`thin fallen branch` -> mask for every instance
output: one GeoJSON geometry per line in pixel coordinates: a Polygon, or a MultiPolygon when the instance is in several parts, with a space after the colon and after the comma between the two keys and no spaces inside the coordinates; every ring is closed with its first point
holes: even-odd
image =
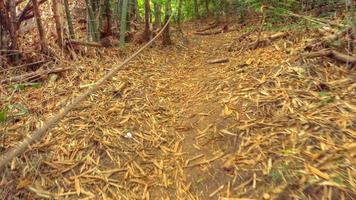
{"type": "Polygon", "coordinates": [[[227,58],[222,58],[220,59],[216,59],[207,61],[208,64],[217,64],[229,62],[229,59],[227,58]]]}
{"type": "Polygon", "coordinates": [[[329,57],[341,62],[348,63],[353,65],[356,64],[356,58],[352,56],[347,55],[336,51],[334,50],[323,50],[321,51],[308,53],[304,53],[300,55],[304,58],[309,58],[324,57],[329,57]]]}
{"type": "Polygon", "coordinates": [[[102,44],[95,42],[87,42],[81,41],[71,40],[67,42],[73,45],[78,45],[82,46],[95,47],[99,48],[104,47],[102,44]]]}
{"type": "Polygon", "coordinates": [[[218,27],[219,25],[220,24],[216,22],[214,23],[210,26],[196,31],[197,32],[205,32],[205,31],[213,29],[218,27]]]}
{"type": "Polygon", "coordinates": [[[283,38],[287,36],[288,36],[289,33],[287,32],[280,32],[282,33],[277,33],[268,37],[269,38],[262,39],[251,43],[246,46],[246,48],[251,49],[255,49],[259,47],[263,47],[278,39],[283,38]]]}
{"type": "Polygon", "coordinates": [[[166,28],[174,15],[173,13],[161,30],[152,40],[147,43],[123,62],[122,64],[115,67],[109,71],[106,75],[96,82],[96,84],[91,87],[85,92],[73,99],[73,101],[63,108],[61,111],[45,122],[43,126],[35,131],[31,136],[27,137],[20,143],[15,147],[1,156],[0,161],[0,169],[4,168],[12,159],[22,154],[32,143],[37,142],[45,135],[47,131],[55,126],[57,122],[61,120],[64,117],[81,102],[87,98],[88,96],[97,91],[100,85],[101,85],[113,77],[123,66],[127,65],[130,61],[136,57],[156,40],[163,32],[166,28]]]}
{"type": "Polygon", "coordinates": [[[345,25],[338,23],[337,23],[323,19],[311,17],[309,16],[300,15],[295,13],[289,12],[285,15],[287,15],[300,18],[316,23],[321,24],[328,24],[328,25],[337,27],[341,28],[345,27],[345,25]]]}
{"type": "Polygon", "coordinates": [[[234,50],[233,48],[236,44],[236,43],[240,42],[251,34],[257,29],[255,28],[254,28],[249,31],[241,35],[235,39],[234,40],[229,46],[228,51],[232,51],[234,50]]]}
{"type": "Polygon", "coordinates": [[[216,31],[202,32],[195,32],[196,35],[206,35],[204,36],[209,35],[215,35],[225,32],[223,31],[225,30],[221,29],[216,31]]]}
{"type": "Polygon", "coordinates": [[[41,70],[24,74],[17,76],[5,79],[0,81],[1,84],[4,84],[14,82],[19,82],[25,80],[29,78],[35,78],[43,76],[49,74],[53,73],[57,73],[70,70],[70,68],[56,68],[54,69],[50,69],[41,71],[41,70]]]}

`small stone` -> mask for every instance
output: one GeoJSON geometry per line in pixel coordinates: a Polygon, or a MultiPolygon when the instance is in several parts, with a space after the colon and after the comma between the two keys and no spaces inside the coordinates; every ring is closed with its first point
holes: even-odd
{"type": "Polygon", "coordinates": [[[263,199],[265,200],[269,200],[271,197],[268,193],[264,193],[263,195],[263,199]]]}

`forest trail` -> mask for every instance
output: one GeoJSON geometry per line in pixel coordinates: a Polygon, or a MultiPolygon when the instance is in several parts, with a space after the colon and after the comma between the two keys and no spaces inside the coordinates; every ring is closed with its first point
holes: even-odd
{"type": "MultiPolygon", "coordinates": [[[[349,87],[328,92],[328,96],[338,102],[333,104],[318,95],[319,79],[329,86],[336,88],[354,80],[355,72],[333,66],[322,68],[297,66],[294,56],[284,49],[284,42],[247,52],[227,52],[228,44],[238,33],[232,32],[210,36],[195,36],[191,26],[187,32],[189,43],[179,43],[171,47],[154,47],[147,50],[109,81],[51,131],[41,144],[34,145],[23,159],[15,159],[12,169],[26,175],[22,177],[12,177],[17,184],[8,184],[9,192],[24,188],[40,197],[54,197],[66,199],[88,198],[99,199],[190,199],[217,199],[221,197],[244,197],[260,199],[262,194],[282,199],[284,194],[289,192],[289,188],[297,193],[305,190],[295,185],[309,176],[326,176],[324,172],[302,171],[306,165],[323,167],[325,163],[319,164],[314,160],[309,163],[307,159],[317,153],[309,147],[311,143],[323,146],[320,156],[327,156],[323,152],[335,151],[331,145],[339,143],[340,151],[344,152],[338,160],[346,158],[352,148],[352,131],[348,126],[355,116],[349,112],[354,84],[349,87]],[[229,58],[229,62],[220,64],[206,64],[209,59],[229,58]],[[31,170],[22,167],[24,162],[31,162],[31,170]],[[345,112],[329,114],[341,107],[345,112]],[[343,135],[341,140],[337,134],[343,135]]],[[[120,61],[120,56],[127,56],[129,52],[103,50],[97,58],[81,60],[71,65],[74,69],[55,84],[50,83],[37,90],[29,89],[26,103],[35,114],[23,121],[22,131],[28,133],[39,125],[38,120],[55,112],[72,96],[78,94],[120,61]],[[41,97],[42,103],[37,103],[41,97]]],[[[12,133],[19,126],[7,127],[7,132],[12,133]]],[[[341,170],[347,174],[346,166],[338,166],[336,170],[341,170]]],[[[293,43],[290,49],[297,48],[297,43],[293,43]]],[[[9,142],[17,143],[13,136],[9,142]]],[[[339,186],[346,190],[353,190],[339,186]]]]}

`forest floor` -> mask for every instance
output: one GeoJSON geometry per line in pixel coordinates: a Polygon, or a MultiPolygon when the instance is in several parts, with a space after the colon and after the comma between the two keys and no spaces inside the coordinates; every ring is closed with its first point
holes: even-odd
{"type": "MultiPolygon", "coordinates": [[[[228,51],[229,44],[241,33],[237,31],[207,36],[193,35],[197,25],[193,23],[184,28],[187,39],[175,38],[175,45],[168,47],[155,46],[147,50],[118,73],[112,80],[101,86],[99,90],[72,112],[40,142],[34,145],[20,158],[15,158],[2,177],[0,196],[32,199],[41,198],[74,199],[271,199],[329,199],[356,199],[355,164],[356,75],[355,70],[334,63],[330,60],[316,60],[302,62],[295,53],[302,49],[306,34],[294,31],[291,38],[279,40],[269,46],[250,51],[228,51]],[[210,59],[229,58],[229,63],[207,64],[210,59]]],[[[49,81],[38,88],[28,88],[12,95],[11,102],[24,104],[31,113],[12,121],[1,129],[6,133],[2,137],[3,147],[10,148],[41,124],[43,120],[57,112],[69,100],[83,91],[126,57],[137,47],[129,47],[126,51],[110,49],[100,50],[97,56],[61,65],[73,68],[56,82],[49,81]]]]}

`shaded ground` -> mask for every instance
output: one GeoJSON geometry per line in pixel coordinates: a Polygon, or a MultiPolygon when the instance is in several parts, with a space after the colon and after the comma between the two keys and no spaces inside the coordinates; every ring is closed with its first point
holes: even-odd
{"type": "MultiPolygon", "coordinates": [[[[148,50],[75,110],[55,128],[40,143],[36,144],[22,157],[15,160],[2,176],[0,195],[10,199],[16,195],[19,199],[46,198],[73,199],[83,198],[100,199],[215,199],[227,197],[259,199],[263,198],[286,199],[351,199],[355,198],[355,106],[356,74],[354,70],[332,64],[328,61],[304,63],[291,54],[299,50],[304,36],[294,35],[290,42],[282,40],[268,47],[255,50],[251,52],[227,51],[229,45],[239,32],[232,32],[215,36],[195,36],[188,30],[189,43],[179,43],[169,48],[155,47],[148,50]],[[212,65],[206,64],[208,60],[225,57],[230,59],[229,63],[212,65]]],[[[55,112],[63,106],[62,102],[83,91],[86,85],[92,83],[129,54],[130,50],[123,52],[106,50],[94,59],[84,59],[73,64],[73,70],[55,83],[48,83],[39,89],[30,88],[20,94],[15,93],[12,102],[20,102],[29,108],[32,114],[2,127],[2,138],[5,149],[11,147],[41,124],[41,120],[55,112]]]]}

